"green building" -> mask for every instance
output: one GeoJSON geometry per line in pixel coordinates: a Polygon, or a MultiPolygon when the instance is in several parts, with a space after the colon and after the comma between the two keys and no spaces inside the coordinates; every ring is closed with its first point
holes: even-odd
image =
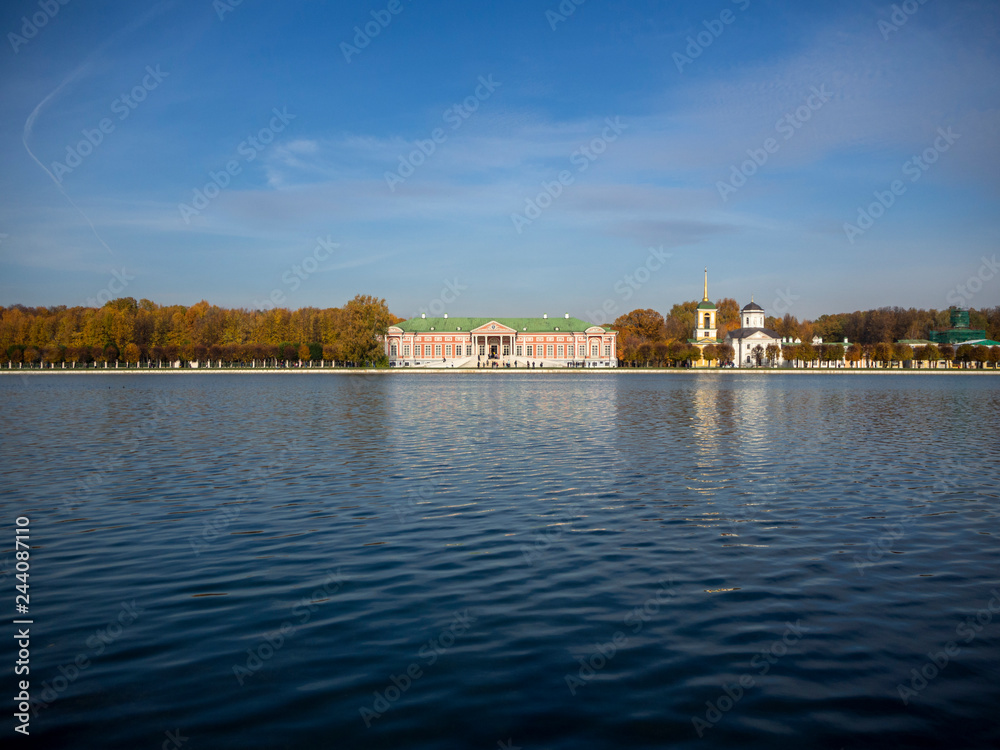
{"type": "Polygon", "coordinates": [[[970,319],[968,310],[952,307],[950,311],[951,328],[940,331],[930,331],[928,335],[931,342],[938,344],[948,344],[952,345],[975,341],[980,341],[986,339],[986,329],[970,329],[970,319]]]}

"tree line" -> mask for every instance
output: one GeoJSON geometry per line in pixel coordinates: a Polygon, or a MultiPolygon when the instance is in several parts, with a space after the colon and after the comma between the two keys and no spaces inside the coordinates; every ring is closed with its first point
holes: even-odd
{"type": "Polygon", "coordinates": [[[203,301],[189,307],[178,305],[161,306],[144,298],[138,302],[130,297],[115,299],[98,308],[57,306],[32,308],[19,305],[0,308],[0,364],[77,363],[212,361],[239,364],[258,362],[325,360],[357,364],[383,364],[385,359],[381,339],[389,326],[401,320],[390,313],[384,299],[360,294],[340,308],[318,308],[255,310],[221,308],[203,301]]]}
{"type": "MultiPolygon", "coordinates": [[[[884,307],[872,310],[823,315],[815,320],[800,320],[788,313],[782,317],[766,316],[764,325],[795,344],[783,344],[781,354],[785,360],[807,364],[845,360],[850,363],[877,362],[887,365],[899,361],[935,361],[990,362],[991,350],[987,347],[932,345],[922,348],[897,343],[902,339],[927,339],[930,331],[950,328],[950,311],[892,307],[884,307]],[[815,337],[822,339],[822,344],[812,344],[815,337]],[[846,350],[843,344],[845,337],[849,341],[846,350]]],[[[675,366],[698,358],[698,350],[688,343],[695,331],[698,300],[674,304],[666,317],[653,309],[636,309],[617,318],[612,325],[618,332],[618,355],[623,364],[639,366],[675,366]]],[[[718,338],[723,341],[727,333],[740,328],[740,306],[733,298],[724,298],[716,302],[718,338]]],[[[987,339],[1000,340],[1000,306],[980,310],[970,309],[970,328],[985,330],[987,339]]],[[[722,363],[732,362],[732,347],[721,344],[704,347],[705,358],[722,363]]],[[[773,345],[752,353],[757,365],[777,362],[778,347],[773,345]]]]}
{"type": "MultiPolygon", "coordinates": [[[[0,308],[0,364],[77,363],[212,361],[234,364],[283,361],[332,361],[357,364],[384,364],[385,357],[381,340],[388,326],[401,320],[391,314],[384,299],[360,294],[340,308],[317,308],[254,310],[218,307],[203,301],[191,306],[163,305],[127,297],[113,300],[100,307],[28,307],[17,305],[0,308]]],[[[785,338],[802,343],[783,345],[783,359],[808,364],[846,359],[850,363],[948,359],[961,362],[990,362],[991,352],[986,347],[932,346],[915,352],[899,339],[926,339],[930,330],[950,327],[949,310],[886,308],[828,315],[801,321],[789,314],[767,317],[764,324],[785,338]],[[813,337],[819,337],[824,343],[813,346],[813,337]],[[850,340],[846,352],[841,342],[850,340]]],[[[708,361],[724,365],[733,361],[732,346],[714,343],[701,351],[689,343],[696,326],[697,300],[674,304],[666,317],[652,309],[638,309],[621,316],[610,325],[618,331],[618,358],[627,366],[686,366],[703,354],[708,361]]],[[[970,310],[970,327],[985,330],[987,338],[1000,340],[1000,307],[970,310]]],[[[740,305],[731,297],[717,301],[718,339],[740,326],[740,305]]],[[[751,353],[759,365],[777,362],[777,346],[751,353]]]]}

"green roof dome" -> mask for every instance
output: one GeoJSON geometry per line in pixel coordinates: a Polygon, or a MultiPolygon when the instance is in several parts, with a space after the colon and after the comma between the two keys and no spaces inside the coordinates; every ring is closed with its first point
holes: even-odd
{"type": "Polygon", "coordinates": [[[717,309],[715,304],[710,301],[706,300],[698,304],[697,309],[701,310],[705,310],[712,309],[712,310],[717,309]]]}

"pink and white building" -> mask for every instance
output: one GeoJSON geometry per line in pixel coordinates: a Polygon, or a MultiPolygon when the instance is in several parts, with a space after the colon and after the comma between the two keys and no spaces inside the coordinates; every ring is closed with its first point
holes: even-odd
{"type": "Polygon", "coordinates": [[[560,318],[480,318],[460,317],[414,318],[389,327],[385,339],[385,350],[391,366],[463,368],[492,367],[617,367],[616,332],[605,327],[593,325],[567,314],[560,318]]]}

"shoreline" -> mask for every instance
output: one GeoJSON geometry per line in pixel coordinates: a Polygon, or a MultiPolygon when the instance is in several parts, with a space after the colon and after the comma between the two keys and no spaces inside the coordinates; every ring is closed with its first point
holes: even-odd
{"type": "Polygon", "coordinates": [[[723,376],[836,375],[856,376],[861,375],[927,375],[931,376],[968,375],[979,376],[1000,375],[1000,369],[924,369],[780,368],[723,368],[707,369],[685,368],[553,368],[517,369],[401,368],[224,368],[142,369],[111,368],[107,369],[55,369],[0,369],[0,376],[114,375],[118,376],[151,375],[179,376],[216,375],[323,375],[359,376],[380,375],[469,375],[492,376],[516,375],[574,376],[591,374],[610,375],[662,375],[666,376],[693,375],[723,376]]]}

